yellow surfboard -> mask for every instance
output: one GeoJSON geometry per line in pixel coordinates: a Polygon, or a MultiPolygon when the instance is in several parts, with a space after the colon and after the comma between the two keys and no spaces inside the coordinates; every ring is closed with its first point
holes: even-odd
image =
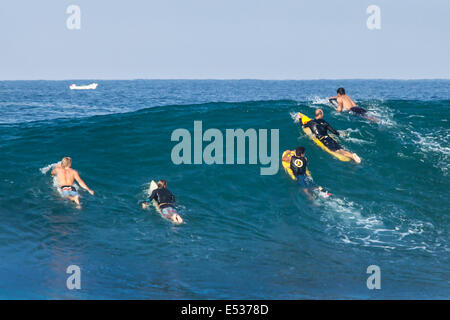
{"type": "MultiPolygon", "coordinates": [[[[311,132],[310,128],[306,128],[302,126],[302,128],[305,134],[316,144],[321,148],[341,161],[347,162],[352,160],[348,157],[333,151],[332,151],[324,145],[321,141],[317,139],[313,133],[311,132]]],[[[307,123],[312,120],[310,118],[301,113],[298,113],[296,117],[303,125],[307,123]]]]}

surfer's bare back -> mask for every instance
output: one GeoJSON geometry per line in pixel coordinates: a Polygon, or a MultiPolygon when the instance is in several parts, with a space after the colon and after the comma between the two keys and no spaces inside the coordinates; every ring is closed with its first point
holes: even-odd
{"type": "Polygon", "coordinates": [[[79,195],[76,189],[73,185],[75,179],[81,187],[86,190],[92,195],[94,195],[94,191],[90,189],[80,177],[77,171],[71,168],[72,160],[70,157],[64,157],[61,162],[52,170],[51,174],[56,175],[61,193],[63,197],[75,202],[77,204],[77,208],[81,208],[79,199],[79,195]]]}

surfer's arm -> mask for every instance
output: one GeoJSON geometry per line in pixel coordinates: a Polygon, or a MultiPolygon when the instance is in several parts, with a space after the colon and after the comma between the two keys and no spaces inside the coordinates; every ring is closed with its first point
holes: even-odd
{"type": "Polygon", "coordinates": [[[156,196],[156,190],[153,190],[151,196],[146,199],[142,202],[142,208],[145,209],[156,196]]]}
{"type": "Polygon", "coordinates": [[[145,202],[148,203],[155,199],[156,195],[156,190],[157,189],[153,190],[150,196],[148,196],[150,197],[146,199],[145,202]]]}
{"type": "Polygon", "coordinates": [[[89,188],[83,180],[82,180],[77,171],[74,170],[74,177],[75,179],[79,184],[82,188],[86,190],[92,195],[94,194],[94,191],[89,188]]]}
{"type": "Polygon", "coordinates": [[[339,132],[333,128],[327,123],[327,130],[336,135],[336,136],[340,136],[339,132]]]}

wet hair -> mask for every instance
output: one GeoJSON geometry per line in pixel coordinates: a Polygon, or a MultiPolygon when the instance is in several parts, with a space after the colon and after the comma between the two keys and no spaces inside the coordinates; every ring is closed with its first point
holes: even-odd
{"type": "Polygon", "coordinates": [[[344,95],[345,95],[345,89],[342,87],[341,87],[337,89],[337,94],[344,95]]]}
{"type": "Polygon", "coordinates": [[[305,148],[303,146],[299,146],[295,149],[297,150],[295,151],[297,156],[299,156],[305,153],[305,148]]]}
{"type": "Polygon", "coordinates": [[[61,167],[66,168],[70,166],[72,162],[72,159],[69,157],[64,157],[61,162],[61,167]]]}
{"type": "Polygon", "coordinates": [[[166,180],[159,180],[157,184],[158,186],[158,188],[164,188],[168,185],[167,184],[166,180]]]}

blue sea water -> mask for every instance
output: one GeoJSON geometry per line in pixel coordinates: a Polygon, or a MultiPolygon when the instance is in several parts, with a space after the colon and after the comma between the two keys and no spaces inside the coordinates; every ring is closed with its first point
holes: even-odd
{"type": "MultiPolygon", "coordinates": [[[[133,81],[100,81],[96,91],[70,91],[71,81],[2,81],[0,87],[0,299],[337,299],[450,298],[449,246],[450,80],[409,81],[371,80],[264,81],[252,80],[219,81],[213,80],[137,80],[133,81]],[[260,176],[260,165],[174,165],[171,160],[171,134],[175,129],[185,128],[192,132],[195,120],[203,121],[203,129],[280,129],[279,152],[301,145],[306,147],[310,170],[316,182],[334,194],[328,199],[308,200],[281,169],[276,175],[260,176]],[[361,165],[338,161],[312,143],[290,117],[294,111],[313,116],[315,108],[322,108],[328,121],[337,129],[347,131],[349,136],[339,140],[344,147],[357,153],[364,159],[361,165]],[[47,169],[64,156],[72,156],[74,167],[96,195],[81,191],[83,207],[81,211],[59,197],[47,169]],[[178,210],[186,222],[176,227],[164,220],[152,209],[143,211],[139,206],[150,180],[164,178],[177,199],[178,210]],[[336,113],[327,100],[339,86],[344,86],[357,103],[382,120],[377,125],[355,116],[336,113]],[[81,290],[67,290],[68,265],[79,265],[82,273],[81,290]],[[368,265],[379,265],[381,272],[381,290],[369,290],[366,285],[368,265]]],[[[87,84],[94,81],[86,80],[76,84],[87,84]]]]}

